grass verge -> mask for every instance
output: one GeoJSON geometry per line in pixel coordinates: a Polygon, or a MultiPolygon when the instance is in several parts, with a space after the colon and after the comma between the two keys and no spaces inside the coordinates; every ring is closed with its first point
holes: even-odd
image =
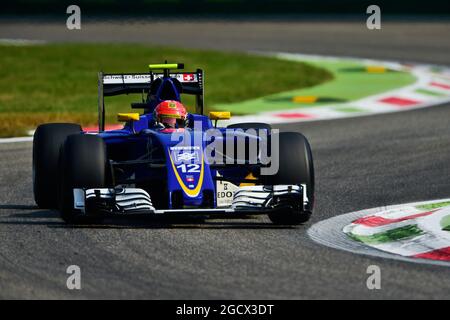
{"type": "MultiPolygon", "coordinates": [[[[97,97],[97,72],[101,70],[108,72],[146,72],[148,63],[157,63],[166,60],[170,62],[185,62],[187,69],[203,68],[206,72],[205,101],[207,108],[213,108],[218,105],[238,102],[288,90],[314,86],[334,78],[331,73],[317,66],[242,53],[228,53],[212,51],[156,47],[132,44],[52,44],[29,46],[0,46],[0,71],[0,136],[13,136],[25,134],[27,130],[35,128],[39,123],[62,121],[78,122],[84,125],[92,125],[96,123],[97,97]]],[[[108,122],[115,123],[116,112],[127,112],[131,101],[140,101],[140,96],[119,96],[106,99],[108,122]]],[[[188,107],[194,100],[187,100],[188,107]]]]}
{"type": "MultiPolygon", "coordinates": [[[[314,61],[304,61],[312,66],[324,68],[334,75],[334,80],[313,87],[305,88],[300,88],[245,101],[233,103],[225,107],[233,113],[248,113],[268,111],[312,107],[332,104],[338,106],[341,104],[405,86],[413,83],[416,79],[412,74],[405,72],[390,71],[383,73],[366,73],[364,65],[359,63],[350,61],[329,61],[325,60],[320,62],[314,61]],[[313,103],[294,103],[294,98],[300,96],[313,96],[317,97],[317,101],[313,103]]],[[[219,105],[218,108],[224,107],[219,105]]]]}
{"type": "Polygon", "coordinates": [[[445,217],[444,217],[440,223],[441,223],[442,229],[446,231],[450,231],[450,215],[449,215],[445,217]]]}

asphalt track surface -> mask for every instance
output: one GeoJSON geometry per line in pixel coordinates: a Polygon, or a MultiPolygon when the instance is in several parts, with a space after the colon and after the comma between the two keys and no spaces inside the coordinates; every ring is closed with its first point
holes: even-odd
{"type": "MultiPolygon", "coordinates": [[[[31,143],[0,144],[0,298],[140,298],[177,299],[266,298],[270,299],[331,298],[359,299],[364,298],[450,298],[450,269],[357,255],[317,245],[308,238],[306,230],[314,222],[347,212],[393,204],[449,197],[450,191],[450,104],[425,109],[384,115],[310,123],[284,125],[282,129],[303,132],[311,141],[315,160],[317,180],[317,207],[310,223],[294,228],[275,228],[264,218],[244,220],[209,220],[203,223],[193,220],[179,221],[111,220],[98,227],[69,227],[61,223],[56,212],[34,209],[31,184],[31,143]],[[82,291],[66,290],[66,267],[73,264],[80,265],[82,272],[82,291]],[[374,264],[380,266],[382,274],[382,289],[371,291],[366,288],[367,267],[374,264]]],[[[141,30],[138,38],[136,26],[109,27],[91,25],[75,36],[76,40],[96,41],[108,30],[115,35],[109,41],[138,41],[186,46],[191,39],[195,47],[227,49],[285,51],[415,61],[450,65],[450,28],[448,23],[386,23],[381,31],[368,31],[363,23],[247,23],[238,28],[227,22],[211,23],[215,28],[197,23],[172,24],[169,28],[153,25],[151,38],[141,30]]],[[[19,38],[53,40],[63,40],[64,31],[57,28],[5,24],[1,23],[0,38],[19,38]]]]}

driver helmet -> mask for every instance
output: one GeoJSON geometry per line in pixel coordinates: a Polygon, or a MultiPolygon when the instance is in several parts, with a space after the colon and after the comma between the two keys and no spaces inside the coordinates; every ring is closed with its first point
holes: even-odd
{"type": "Polygon", "coordinates": [[[157,123],[162,124],[165,128],[172,129],[185,128],[187,121],[187,113],[186,109],[183,104],[178,101],[172,100],[167,100],[158,104],[154,111],[154,118],[157,123]]]}

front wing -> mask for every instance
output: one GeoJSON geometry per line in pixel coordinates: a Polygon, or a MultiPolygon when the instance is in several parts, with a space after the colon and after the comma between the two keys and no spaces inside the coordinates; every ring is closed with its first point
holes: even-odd
{"type": "Polygon", "coordinates": [[[306,185],[276,185],[274,186],[244,186],[237,189],[234,194],[231,206],[224,208],[194,208],[172,209],[156,209],[153,205],[150,195],[145,190],[137,188],[114,188],[74,189],[74,208],[82,214],[135,215],[148,214],[160,215],[165,214],[207,215],[241,214],[266,214],[270,212],[291,209],[296,209],[304,212],[309,201],[306,194],[306,185]]]}

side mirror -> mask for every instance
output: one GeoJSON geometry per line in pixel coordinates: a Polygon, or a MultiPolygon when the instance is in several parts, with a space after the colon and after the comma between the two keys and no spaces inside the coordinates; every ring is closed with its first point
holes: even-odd
{"type": "Polygon", "coordinates": [[[133,121],[138,121],[140,117],[139,113],[118,113],[117,118],[117,120],[122,122],[133,121]]]}
{"type": "Polygon", "coordinates": [[[209,118],[212,120],[216,120],[214,121],[221,120],[229,120],[231,117],[231,113],[228,111],[213,111],[209,113],[209,118]]]}

